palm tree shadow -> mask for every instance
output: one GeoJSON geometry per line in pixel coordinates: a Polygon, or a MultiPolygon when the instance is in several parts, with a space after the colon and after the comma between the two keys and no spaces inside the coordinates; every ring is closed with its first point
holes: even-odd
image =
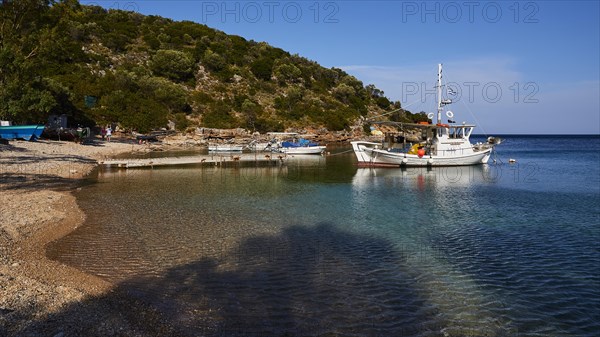
{"type": "Polygon", "coordinates": [[[125,334],[138,333],[154,335],[160,332],[172,335],[197,336],[295,336],[334,335],[405,336],[419,334],[422,324],[436,314],[420,293],[404,257],[386,240],[341,230],[330,224],[318,224],[312,227],[293,226],[283,230],[279,235],[253,237],[245,240],[219,257],[206,258],[170,269],[158,277],[141,277],[133,278],[119,284],[111,294],[74,305],[44,320],[36,322],[25,329],[26,333],[58,330],[57,322],[74,328],[66,334],[104,335],[112,333],[96,330],[100,320],[126,327],[125,334]],[[88,310],[94,319],[71,322],[81,316],[76,310],[88,310]],[[118,308],[124,301],[130,304],[118,308]],[[153,308],[149,312],[142,307],[153,308]]]}

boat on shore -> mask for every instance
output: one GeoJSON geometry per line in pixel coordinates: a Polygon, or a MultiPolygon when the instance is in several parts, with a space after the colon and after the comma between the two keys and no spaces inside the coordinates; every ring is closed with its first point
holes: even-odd
{"type": "MultiPolygon", "coordinates": [[[[380,143],[364,141],[357,141],[351,142],[359,166],[384,167],[453,166],[460,166],[486,164],[491,156],[494,146],[500,143],[499,139],[490,137],[486,143],[472,144],[469,139],[476,125],[464,123],[457,124],[451,119],[455,115],[450,111],[446,111],[447,123],[442,120],[442,112],[445,106],[452,103],[451,99],[442,100],[442,65],[438,64],[437,93],[437,119],[435,125],[428,122],[416,123],[409,123],[385,122],[403,129],[421,130],[421,142],[399,148],[385,147],[380,143]]],[[[429,117],[433,120],[433,114],[429,117]]]]}
{"type": "Polygon", "coordinates": [[[9,123],[1,123],[3,124],[0,128],[0,138],[7,140],[22,139],[27,141],[34,140],[38,139],[41,135],[44,130],[45,125],[4,125],[5,124],[11,124],[9,123]]]}

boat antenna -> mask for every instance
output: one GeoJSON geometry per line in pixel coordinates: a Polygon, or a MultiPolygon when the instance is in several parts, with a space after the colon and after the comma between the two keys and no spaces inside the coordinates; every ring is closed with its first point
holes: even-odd
{"type": "Polygon", "coordinates": [[[480,123],[476,115],[471,109],[468,104],[466,104],[464,100],[461,100],[462,106],[466,109],[473,120],[478,127],[483,133],[486,137],[487,136],[489,135],[486,130],[482,123],[480,123]]]}
{"type": "Polygon", "coordinates": [[[442,63],[438,64],[438,73],[437,86],[438,102],[437,100],[438,105],[437,110],[437,119],[436,124],[442,123],[441,122],[441,113],[443,109],[442,106],[442,81],[441,83],[442,77],[442,63]]]}

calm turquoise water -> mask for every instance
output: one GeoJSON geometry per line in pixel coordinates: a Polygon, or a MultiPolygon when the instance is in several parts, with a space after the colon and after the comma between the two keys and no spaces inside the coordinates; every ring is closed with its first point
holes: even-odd
{"type": "Polygon", "coordinates": [[[161,169],[99,172],[95,182],[78,193],[79,204],[89,216],[85,225],[48,247],[48,256],[118,283],[119,289],[156,307],[186,335],[229,336],[333,335],[354,336],[597,336],[600,329],[600,137],[508,136],[497,152],[498,164],[479,167],[422,169],[357,169],[352,153],[323,157],[293,158],[284,165],[253,167],[161,169]],[[517,164],[508,164],[508,158],[516,158],[517,164]]]}

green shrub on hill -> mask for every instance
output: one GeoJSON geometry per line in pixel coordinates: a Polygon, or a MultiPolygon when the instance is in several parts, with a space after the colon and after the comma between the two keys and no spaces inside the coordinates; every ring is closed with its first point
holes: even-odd
{"type": "MultiPolygon", "coordinates": [[[[22,0],[5,2],[0,8],[0,91],[0,118],[23,122],[42,122],[52,113],[69,114],[72,123],[120,123],[123,127],[143,132],[165,126],[168,119],[174,119],[180,130],[187,128],[192,121],[201,121],[201,126],[222,128],[243,127],[261,132],[280,131],[290,126],[325,127],[330,130],[344,130],[362,116],[376,115],[395,106],[374,85],[365,85],[339,68],[326,69],[315,62],[261,42],[248,41],[242,37],[229,35],[203,25],[187,21],[177,22],[169,19],[120,10],[107,10],[97,6],[85,6],[74,0],[50,1],[22,0]],[[94,97],[96,104],[85,104],[85,97],[94,97]]],[[[400,118],[415,120],[423,117],[405,112],[400,118]]]]}

